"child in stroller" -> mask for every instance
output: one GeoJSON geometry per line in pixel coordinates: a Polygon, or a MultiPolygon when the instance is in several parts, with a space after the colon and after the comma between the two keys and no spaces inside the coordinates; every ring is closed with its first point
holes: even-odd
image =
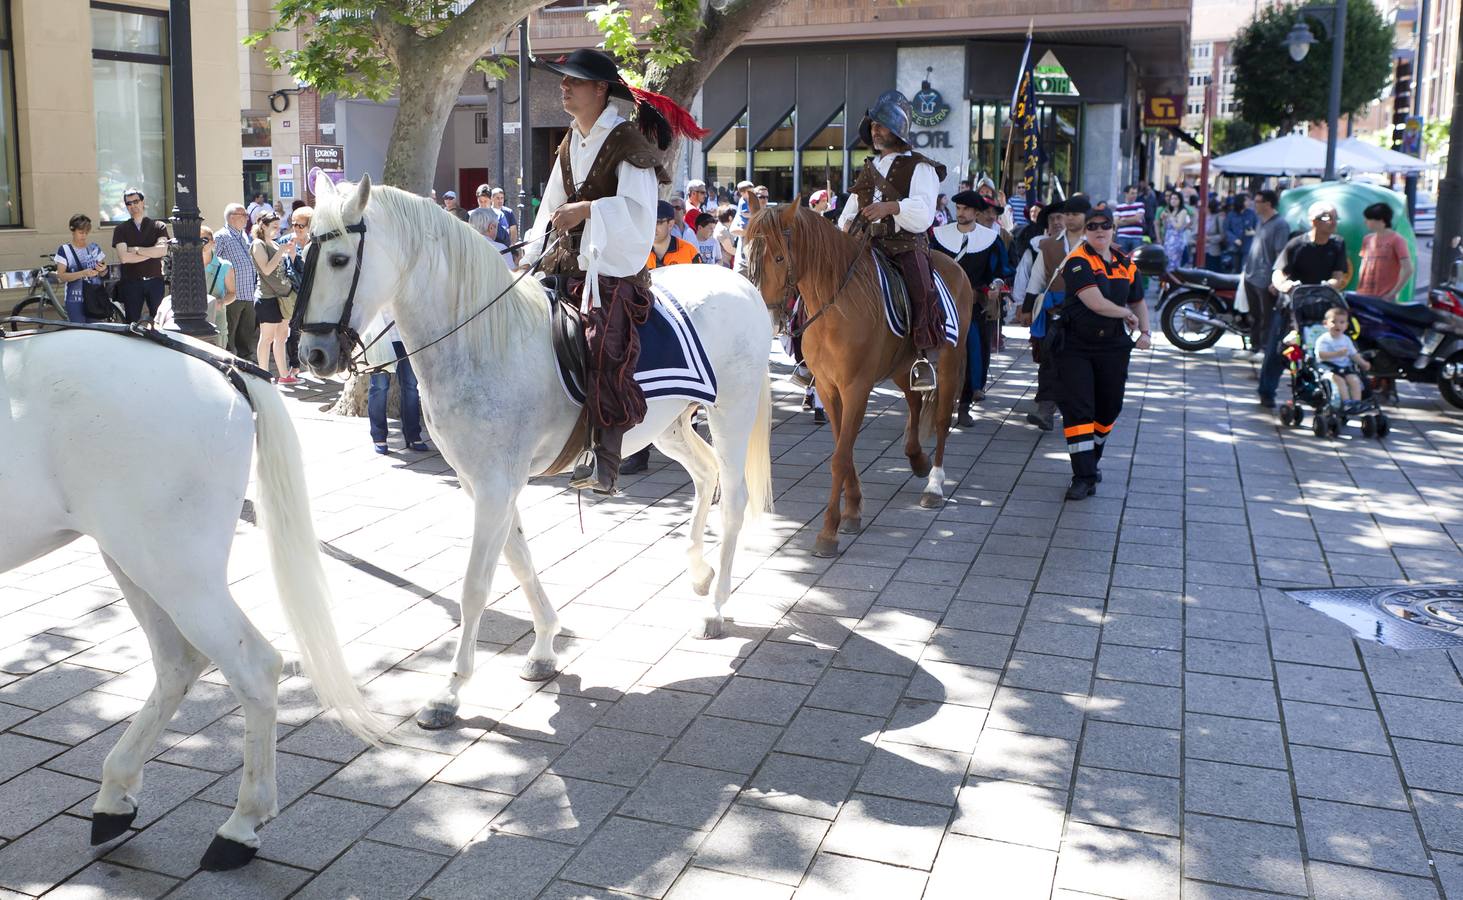
{"type": "Polygon", "coordinates": [[[1296,287],[1289,298],[1294,329],[1285,339],[1285,357],[1290,360],[1292,397],[1280,410],[1281,423],[1294,426],[1302,424],[1306,405],[1313,410],[1312,428],[1316,437],[1337,436],[1350,416],[1360,417],[1363,436],[1384,437],[1390,429],[1390,422],[1380,408],[1369,384],[1358,372],[1369,370],[1370,364],[1357,350],[1346,332],[1352,321],[1349,309],[1340,294],[1327,285],[1305,285],[1296,287]]]}

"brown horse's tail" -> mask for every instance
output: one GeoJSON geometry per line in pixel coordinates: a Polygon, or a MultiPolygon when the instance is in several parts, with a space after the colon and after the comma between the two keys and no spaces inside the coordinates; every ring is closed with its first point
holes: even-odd
{"type": "MultiPolygon", "coordinates": [[[[944,405],[939,402],[938,395],[928,397],[922,405],[919,427],[919,437],[922,443],[935,437],[940,426],[939,411],[944,405]]],[[[956,405],[965,382],[967,357],[965,346],[950,347],[946,345],[941,352],[957,354],[956,363],[956,377],[953,384],[948,386],[941,382],[939,391],[952,390],[955,396],[956,405]]],[[[970,333],[978,338],[978,331],[972,327],[970,333]]],[[[944,426],[949,427],[948,414],[944,426]]]]}

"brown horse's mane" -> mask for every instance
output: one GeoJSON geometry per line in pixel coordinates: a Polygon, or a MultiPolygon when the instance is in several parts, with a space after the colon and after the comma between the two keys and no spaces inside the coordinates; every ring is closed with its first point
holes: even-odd
{"type": "MultiPolygon", "coordinates": [[[[839,228],[835,223],[800,203],[795,209],[789,252],[793,260],[805,301],[812,301],[809,311],[814,312],[836,295],[836,305],[860,311],[877,317],[882,315],[882,297],[872,259],[864,242],[839,228]]],[[[760,212],[755,219],[757,230],[767,229],[781,236],[781,218],[787,211],[783,208],[771,207],[760,212]]]]}

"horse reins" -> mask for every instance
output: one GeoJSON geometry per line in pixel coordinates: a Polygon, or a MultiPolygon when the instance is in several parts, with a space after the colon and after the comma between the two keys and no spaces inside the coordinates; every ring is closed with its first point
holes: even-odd
{"type": "MultiPolygon", "coordinates": [[[[829,299],[820,309],[800,325],[787,332],[793,339],[800,338],[813,323],[834,307],[839,296],[850,280],[872,239],[865,227],[864,236],[858,250],[829,299]]],[[[798,278],[792,254],[792,237],[791,228],[782,230],[783,240],[787,253],[783,302],[784,309],[788,307],[799,293],[797,289],[798,278]]]]}
{"type": "MultiPolygon", "coordinates": [[[[524,278],[537,271],[539,263],[560,240],[560,235],[547,242],[543,252],[533,266],[522,271],[488,303],[441,336],[389,362],[356,368],[357,359],[364,359],[366,352],[386,335],[396,323],[393,319],[368,343],[363,343],[358,332],[349,326],[362,266],[366,225],[363,217],[359,223],[313,237],[303,274],[299,301],[295,319],[301,321],[299,328],[308,334],[335,334],[342,351],[347,354],[347,370],[354,374],[368,375],[383,371],[401,361],[408,359],[448,338],[479,317],[515,288],[524,278]],[[356,262],[348,295],[339,321],[334,323],[323,322],[309,323],[303,322],[313,284],[314,269],[318,256],[317,247],[322,243],[342,237],[348,233],[357,233],[359,237],[356,254],[356,262]],[[355,347],[361,348],[359,358],[355,352],[355,347]]],[[[537,241],[546,240],[547,236],[540,238],[529,238],[504,248],[499,254],[510,253],[537,241]]]]}

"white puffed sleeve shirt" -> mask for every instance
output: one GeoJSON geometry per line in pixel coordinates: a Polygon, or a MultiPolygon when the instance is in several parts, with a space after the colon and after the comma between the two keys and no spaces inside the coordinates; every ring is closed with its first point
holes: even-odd
{"type": "MultiPolygon", "coordinates": [[[[639,168],[622,161],[616,169],[618,187],[616,195],[593,200],[580,243],[579,266],[586,274],[586,293],[595,307],[599,304],[597,276],[627,277],[636,275],[645,267],[653,241],[658,194],[655,170],[639,168]]],[[[611,131],[625,119],[614,104],[610,102],[586,135],[579,132],[577,123],[571,126],[569,153],[571,173],[576,185],[583,183],[611,131]]],[[[544,253],[553,213],[568,200],[555,153],[540,208],[527,237],[524,262],[531,265],[544,253]]]]}
{"type": "MultiPolygon", "coordinates": [[[[922,162],[917,164],[911,179],[909,197],[899,201],[899,212],[894,215],[895,224],[904,231],[916,233],[924,232],[933,225],[939,188],[939,181],[933,166],[922,162]]],[[[884,154],[873,162],[877,170],[886,179],[896,157],[912,155],[908,152],[884,154]]],[[[839,227],[843,227],[858,213],[859,201],[857,195],[850,194],[845,207],[839,217],[839,227]]],[[[882,192],[875,187],[873,202],[883,202],[882,192]]]]}

